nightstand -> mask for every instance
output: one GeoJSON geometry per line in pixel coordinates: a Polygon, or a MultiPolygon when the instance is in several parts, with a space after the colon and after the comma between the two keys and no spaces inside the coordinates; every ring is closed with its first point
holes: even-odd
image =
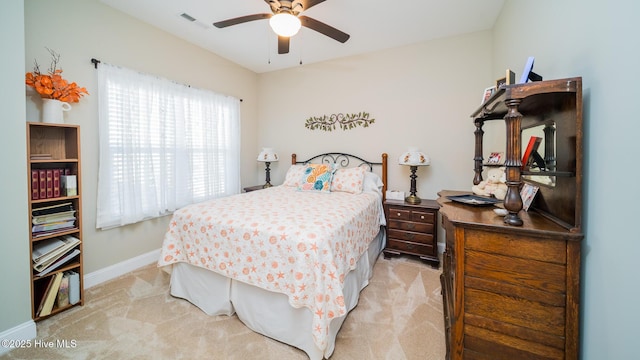
{"type": "Polygon", "coordinates": [[[249,192],[253,191],[260,190],[264,189],[264,185],[258,185],[254,186],[251,186],[243,188],[243,189],[245,192],[249,192]]]}
{"type": "Polygon", "coordinates": [[[421,203],[417,204],[411,204],[398,200],[386,200],[384,203],[385,214],[387,223],[386,229],[387,235],[387,243],[384,251],[384,257],[388,258],[392,255],[396,255],[405,254],[417,256],[421,259],[431,264],[434,268],[438,268],[440,261],[438,256],[437,243],[437,216],[439,208],[439,204],[434,200],[430,200],[422,199],[421,203]]]}

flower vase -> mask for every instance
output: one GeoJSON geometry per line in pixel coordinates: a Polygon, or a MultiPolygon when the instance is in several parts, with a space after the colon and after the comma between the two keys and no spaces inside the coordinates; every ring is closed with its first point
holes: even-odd
{"type": "Polygon", "coordinates": [[[45,123],[55,123],[60,124],[64,123],[63,113],[72,109],[69,103],[58,100],[52,99],[42,99],[43,103],[42,112],[42,121],[45,123]]]}

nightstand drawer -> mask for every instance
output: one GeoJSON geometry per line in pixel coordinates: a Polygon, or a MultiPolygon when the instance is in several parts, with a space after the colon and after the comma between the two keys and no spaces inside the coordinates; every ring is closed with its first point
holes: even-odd
{"type": "Polygon", "coordinates": [[[435,224],[435,221],[434,212],[429,212],[415,211],[416,210],[412,211],[412,216],[411,220],[413,221],[427,223],[431,224],[435,224]]]}
{"type": "Polygon", "coordinates": [[[400,241],[389,239],[387,247],[393,249],[401,251],[405,253],[409,253],[419,255],[427,255],[434,256],[436,255],[433,246],[429,244],[416,243],[400,241]]]}
{"type": "Polygon", "coordinates": [[[434,224],[435,221],[434,212],[427,212],[416,210],[411,210],[400,208],[390,207],[388,213],[389,220],[395,220],[412,221],[417,222],[434,224]]]}
{"type": "Polygon", "coordinates": [[[421,233],[408,231],[404,231],[392,229],[388,228],[388,235],[389,239],[395,239],[405,241],[415,242],[429,244],[433,244],[433,235],[431,234],[421,233]]]}
{"type": "Polygon", "coordinates": [[[434,232],[434,224],[428,223],[413,222],[390,220],[386,223],[389,229],[395,229],[411,231],[419,232],[432,233],[434,232]]]}

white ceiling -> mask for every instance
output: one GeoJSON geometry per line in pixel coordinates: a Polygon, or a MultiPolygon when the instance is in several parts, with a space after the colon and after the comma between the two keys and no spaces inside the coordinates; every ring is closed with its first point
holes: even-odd
{"type": "Polygon", "coordinates": [[[268,4],[263,0],[100,0],[103,3],[221,56],[257,73],[261,73],[298,66],[301,61],[306,64],[396,47],[428,40],[484,30],[492,28],[506,0],[406,0],[400,1],[386,0],[327,0],[301,13],[332,26],[350,35],[350,39],[343,44],[312,30],[303,27],[298,34],[291,38],[290,53],[281,55],[277,54],[277,36],[269,29],[268,20],[259,20],[219,29],[213,26],[214,22],[246,15],[271,12],[268,4]],[[182,12],[196,18],[196,22],[190,22],[181,17],[182,12]]]}

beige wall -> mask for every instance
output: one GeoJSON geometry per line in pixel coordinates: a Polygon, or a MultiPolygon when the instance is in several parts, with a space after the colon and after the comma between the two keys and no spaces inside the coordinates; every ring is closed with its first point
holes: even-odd
{"type": "MultiPolygon", "coordinates": [[[[79,124],[81,128],[83,183],[84,257],[86,274],[159,248],[170,218],[166,217],[106,231],[95,229],[96,211],[98,161],[97,74],[89,59],[95,58],[108,63],[126,67],[167,78],[196,87],[203,88],[242,98],[242,178],[255,177],[254,161],[256,156],[257,122],[257,75],[224,59],[102,4],[97,0],[25,0],[26,58],[26,69],[30,70],[36,58],[44,71],[51,60],[45,47],[53,49],[61,55],[60,67],[64,70],[65,77],[87,88],[91,95],[81,100],[65,116],[68,123],[79,124]],[[41,19],[55,19],[46,22],[41,19]]],[[[39,122],[41,101],[37,95],[27,97],[27,120],[39,122]]]]}
{"type": "MultiPolygon", "coordinates": [[[[431,157],[431,166],[418,169],[417,187],[418,195],[424,198],[434,198],[440,189],[470,189],[473,177],[473,125],[469,116],[480,102],[483,89],[496,80],[491,77],[491,55],[492,41],[490,32],[480,32],[462,36],[434,41],[275,72],[260,74],[259,87],[260,115],[258,142],[260,146],[272,146],[279,152],[283,160],[272,168],[272,183],[280,185],[289,166],[289,155],[295,152],[304,160],[310,156],[329,151],[339,151],[362,155],[367,159],[377,160],[382,152],[389,153],[389,188],[409,192],[409,168],[397,164],[398,157],[410,146],[417,146],[431,157]],[[361,111],[369,112],[376,122],[369,127],[327,132],[304,128],[305,120],[310,117],[343,113],[356,113],[361,111]]],[[[265,179],[261,164],[257,164],[259,183],[265,179]]]]}

